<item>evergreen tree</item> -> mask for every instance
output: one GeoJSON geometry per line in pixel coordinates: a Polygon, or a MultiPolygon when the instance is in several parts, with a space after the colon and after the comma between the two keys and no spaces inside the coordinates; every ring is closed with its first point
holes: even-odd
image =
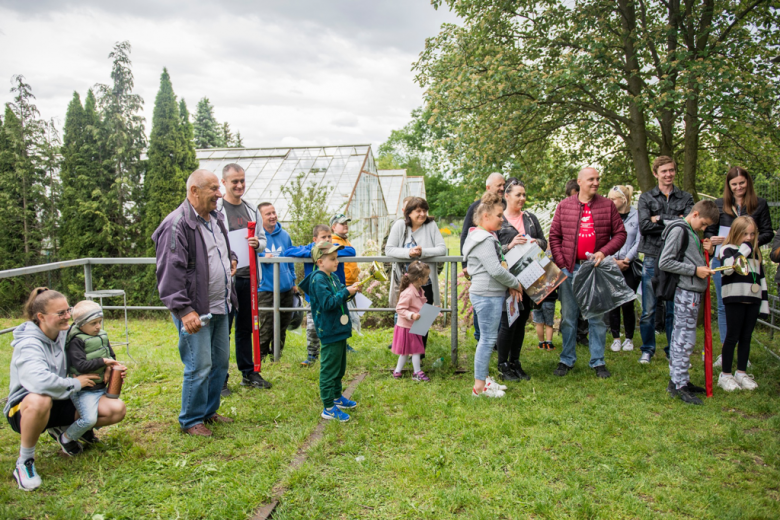
{"type": "Polygon", "coordinates": [[[220,146],[230,148],[234,146],[234,137],[230,129],[230,126],[228,122],[226,122],[220,125],[220,146]]]}
{"type": "Polygon", "coordinates": [[[144,223],[147,253],[154,256],[154,245],[150,237],[166,215],[179,206],[186,196],[186,179],[190,172],[183,171],[181,162],[186,156],[187,145],[185,135],[186,131],[181,119],[179,109],[167,69],[164,69],[160,81],[160,87],[155,102],[148,155],[148,165],[144,181],[145,205],[144,223]]]}
{"type": "Polygon", "coordinates": [[[239,130],[236,134],[235,139],[234,147],[237,148],[243,148],[244,146],[243,139],[239,130]]]}
{"type": "Polygon", "coordinates": [[[54,120],[54,119],[42,122],[42,137],[39,155],[43,171],[47,198],[41,217],[42,221],[42,230],[47,242],[44,253],[55,259],[57,258],[61,239],[59,232],[59,209],[62,193],[62,187],[58,173],[61,167],[61,141],[54,120]]]}
{"type": "Polygon", "coordinates": [[[221,133],[220,125],[217,122],[213,113],[213,107],[207,97],[203,97],[198,103],[193,128],[196,148],[202,149],[222,146],[221,133]]]}
{"type": "Polygon", "coordinates": [[[185,100],[182,98],[179,104],[180,126],[184,145],[182,150],[183,154],[179,161],[182,170],[187,176],[199,167],[199,161],[196,154],[195,149],[194,132],[192,123],[190,122],[189,113],[185,100]]]}

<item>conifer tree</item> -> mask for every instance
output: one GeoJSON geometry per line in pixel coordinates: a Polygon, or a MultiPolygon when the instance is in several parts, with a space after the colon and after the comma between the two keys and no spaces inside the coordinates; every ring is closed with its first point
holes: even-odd
{"type": "Polygon", "coordinates": [[[198,102],[194,124],[193,123],[194,135],[196,148],[202,149],[222,146],[221,133],[220,125],[217,122],[213,113],[213,107],[206,96],[198,102]]]}
{"type": "Polygon", "coordinates": [[[231,130],[228,121],[220,125],[220,146],[229,148],[233,147],[234,143],[234,137],[231,130]]]}
{"type": "Polygon", "coordinates": [[[179,104],[180,126],[183,142],[183,154],[179,161],[182,170],[187,176],[199,167],[199,162],[195,151],[194,132],[192,123],[190,121],[189,112],[185,100],[182,98],[179,104]]]}
{"type": "Polygon", "coordinates": [[[239,130],[236,134],[235,139],[234,147],[237,148],[243,148],[244,146],[243,139],[239,130]]]}

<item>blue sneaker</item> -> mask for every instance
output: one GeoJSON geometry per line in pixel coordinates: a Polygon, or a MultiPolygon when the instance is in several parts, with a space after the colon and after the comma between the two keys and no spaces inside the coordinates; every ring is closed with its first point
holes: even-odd
{"type": "Polygon", "coordinates": [[[357,351],[353,348],[348,344],[347,345],[347,352],[350,353],[354,353],[357,351]]]}
{"type": "Polygon", "coordinates": [[[328,420],[336,419],[340,422],[346,422],[350,420],[350,416],[340,410],[338,406],[335,405],[329,409],[324,407],[322,414],[321,412],[321,417],[328,420]]]}
{"type": "Polygon", "coordinates": [[[351,400],[343,396],[342,396],[334,400],[334,404],[341,410],[354,408],[357,406],[357,402],[351,400]]]}
{"type": "Polygon", "coordinates": [[[306,360],[302,361],[301,364],[303,366],[307,366],[307,367],[316,363],[317,359],[316,357],[309,355],[306,360]]]}

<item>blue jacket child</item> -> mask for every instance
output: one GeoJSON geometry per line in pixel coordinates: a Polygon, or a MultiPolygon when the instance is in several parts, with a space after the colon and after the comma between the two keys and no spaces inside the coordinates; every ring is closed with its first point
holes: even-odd
{"type": "MultiPolygon", "coordinates": [[[[269,233],[266,230],[266,236],[267,242],[265,251],[257,254],[258,256],[265,257],[276,257],[283,256],[283,252],[292,247],[291,239],[288,233],[282,229],[281,223],[277,223],[273,231],[269,233]]],[[[280,265],[280,292],[285,292],[291,290],[295,284],[296,275],[293,263],[284,263],[280,265]]],[[[261,284],[258,289],[259,292],[273,292],[273,264],[262,264],[262,279],[261,284]]]]}
{"type": "MultiPolygon", "coordinates": [[[[311,258],[311,250],[315,243],[313,242],[303,246],[290,247],[283,252],[281,256],[292,257],[311,258]]],[[[338,249],[337,256],[356,256],[356,252],[354,248],[349,246],[339,250],[338,249]]],[[[345,282],[344,267],[343,263],[339,263],[338,267],[335,273],[343,286],[345,282]]],[[[307,277],[312,273],[314,264],[312,263],[304,263],[304,276],[307,277]]],[[[310,301],[308,292],[305,292],[305,298],[308,303],[310,301]]]]}

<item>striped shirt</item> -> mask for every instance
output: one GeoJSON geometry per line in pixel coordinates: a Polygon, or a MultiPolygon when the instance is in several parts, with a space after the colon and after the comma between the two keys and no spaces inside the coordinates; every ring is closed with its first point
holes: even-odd
{"type": "Polygon", "coordinates": [[[764,270],[760,261],[756,258],[751,258],[752,246],[747,242],[738,247],[733,244],[726,244],[721,247],[720,255],[723,266],[733,266],[738,256],[745,256],[751,271],[742,276],[732,269],[722,270],[722,298],[724,303],[760,303],[760,317],[769,316],[768,293],[764,270]],[[754,283],[759,285],[759,292],[753,292],[752,287],[754,283]]]}

